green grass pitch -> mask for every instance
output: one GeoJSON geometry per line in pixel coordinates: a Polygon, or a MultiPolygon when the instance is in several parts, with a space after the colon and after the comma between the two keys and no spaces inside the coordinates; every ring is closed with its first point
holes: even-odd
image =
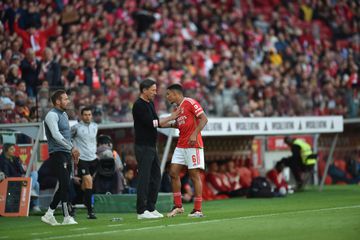
{"type": "MultiPolygon", "coordinates": [[[[213,239],[219,240],[236,239],[250,240],[255,239],[267,239],[286,240],[290,239],[343,240],[360,240],[360,185],[350,186],[328,186],[320,193],[317,188],[308,188],[305,192],[297,193],[284,198],[262,199],[251,199],[239,198],[217,201],[208,201],[203,204],[204,218],[193,219],[186,216],[192,210],[192,204],[185,205],[186,214],[172,218],[168,218],[152,220],[136,220],[136,214],[121,214],[117,213],[109,214],[97,214],[98,220],[87,220],[84,210],[78,212],[76,218],[78,225],[64,226],[50,226],[41,222],[40,215],[32,215],[28,217],[8,218],[0,217],[0,239],[102,239],[153,239],[157,240],[166,239],[174,240],[179,239],[183,240],[188,239],[204,240],[213,239]],[[122,218],[122,221],[110,221],[115,217],[122,218]]],[[[58,208],[56,217],[58,221],[63,221],[58,208]]]]}

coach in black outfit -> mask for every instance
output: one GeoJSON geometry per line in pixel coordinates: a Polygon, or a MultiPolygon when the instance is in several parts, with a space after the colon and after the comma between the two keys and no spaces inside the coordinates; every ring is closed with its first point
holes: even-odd
{"type": "Polygon", "coordinates": [[[156,94],[156,84],[154,80],[150,79],[146,79],[140,83],[140,96],[134,104],[132,112],[134,121],[135,135],[135,154],[138,164],[138,181],[139,179],[137,190],[137,218],[141,219],[160,218],[164,216],[155,209],[161,179],[160,164],[156,147],[157,133],[157,127],[172,127],[171,121],[175,120],[179,114],[179,110],[174,112],[168,117],[159,120],[154,105],[153,101],[156,94]]]}

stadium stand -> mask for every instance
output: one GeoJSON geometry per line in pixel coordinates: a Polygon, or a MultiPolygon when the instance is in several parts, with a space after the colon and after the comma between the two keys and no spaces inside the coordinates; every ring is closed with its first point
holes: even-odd
{"type": "Polygon", "coordinates": [[[131,121],[131,105],[137,94],[137,87],[140,79],[151,76],[157,79],[160,89],[156,104],[160,111],[166,112],[168,107],[164,101],[165,88],[168,83],[181,82],[187,90],[188,95],[200,100],[209,116],[279,116],[339,114],[348,117],[358,117],[359,56],[360,46],[359,26],[360,12],[359,1],[303,1],[295,2],[271,0],[258,1],[236,0],[219,1],[213,0],[206,4],[196,0],[166,2],[160,1],[74,1],[5,1],[0,4],[1,28],[1,47],[0,74],[1,88],[10,89],[9,97],[2,90],[1,99],[1,123],[40,121],[48,108],[47,94],[59,86],[69,90],[75,102],[71,118],[77,118],[78,109],[86,105],[93,105],[102,115],[101,122],[118,121],[131,121]],[[61,68],[60,86],[53,83],[54,69],[49,68],[49,60],[43,58],[46,46],[54,52],[54,58],[61,68]],[[20,93],[15,84],[21,80],[25,80],[26,88],[21,100],[16,99],[20,93]],[[25,57],[28,48],[33,48],[37,61],[25,57]],[[28,109],[11,111],[18,105],[22,106],[25,102],[28,109]],[[29,69],[33,77],[28,76],[29,69]]]}

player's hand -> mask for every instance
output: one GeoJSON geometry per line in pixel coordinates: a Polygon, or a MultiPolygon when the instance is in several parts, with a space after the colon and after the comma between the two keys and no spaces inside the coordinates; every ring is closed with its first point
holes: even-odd
{"type": "Polygon", "coordinates": [[[75,164],[77,164],[79,161],[80,153],[78,149],[76,148],[72,148],[71,153],[73,159],[75,164]]]}
{"type": "Polygon", "coordinates": [[[197,140],[197,136],[193,134],[192,134],[189,139],[188,142],[188,143],[190,146],[194,146],[196,144],[197,140]]]}

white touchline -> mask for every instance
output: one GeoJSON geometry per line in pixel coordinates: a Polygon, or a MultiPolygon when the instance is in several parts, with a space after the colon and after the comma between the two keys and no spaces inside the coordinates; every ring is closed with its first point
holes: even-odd
{"type": "Polygon", "coordinates": [[[72,231],[80,231],[90,229],[86,227],[81,228],[69,229],[72,231]]]}
{"type": "Polygon", "coordinates": [[[124,225],[125,224],[114,224],[110,225],[106,225],[109,227],[116,227],[124,225]]]}
{"type": "Polygon", "coordinates": [[[52,232],[38,232],[40,233],[34,232],[36,233],[31,233],[31,235],[42,235],[47,234],[52,232]]]}
{"type": "Polygon", "coordinates": [[[195,222],[190,222],[175,224],[162,225],[156,226],[138,228],[130,229],[132,228],[126,229],[121,229],[117,230],[100,232],[86,233],[76,234],[61,236],[56,236],[44,238],[37,238],[34,240],[43,240],[58,239],[62,239],[78,237],[95,236],[99,235],[117,233],[121,232],[138,231],[158,229],[163,228],[183,226],[189,225],[200,224],[213,223],[227,221],[238,220],[242,220],[258,218],[276,216],[291,214],[299,214],[315,212],[329,211],[349,209],[360,208],[360,205],[355,205],[351,206],[337,207],[330,208],[312,209],[308,210],[292,211],[277,213],[264,214],[238,217],[222,219],[207,220],[203,221],[195,222]]]}

